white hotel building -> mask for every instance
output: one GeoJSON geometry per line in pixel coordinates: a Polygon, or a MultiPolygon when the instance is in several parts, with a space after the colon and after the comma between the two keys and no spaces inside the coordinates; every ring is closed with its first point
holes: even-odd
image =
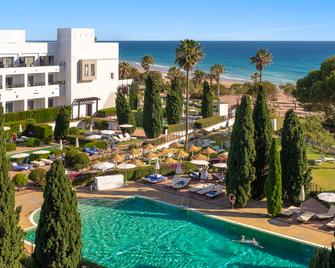
{"type": "Polygon", "coordinates": [[[63,105],[72,105],[73,117],[92,115],[96,110],[113,106],[118,85],[118,74],[119,52],[118,43],[104,42],[95,42],[95,29],[80,29],[66,28],[57,30],[57,40],[48,42],[27,42],[24,30],[0,30],[0,100],[6,112],[13,112],[51,107],[63,105]]]}

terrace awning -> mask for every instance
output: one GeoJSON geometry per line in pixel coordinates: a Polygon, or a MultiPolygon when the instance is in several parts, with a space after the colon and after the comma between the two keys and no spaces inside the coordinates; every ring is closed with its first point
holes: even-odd
{"type": "Polygon", "coordinates": [[[98,101],[101,99],[97,97],[88,97],[86,98],[80,98],[74,99],[71,105],[72,106],[78,106],[78,118],[77,116],[78,120],[80,116],[80,109],[81,105],[84,105],[96,103],[96,112],[98,109],[98,101]]]}

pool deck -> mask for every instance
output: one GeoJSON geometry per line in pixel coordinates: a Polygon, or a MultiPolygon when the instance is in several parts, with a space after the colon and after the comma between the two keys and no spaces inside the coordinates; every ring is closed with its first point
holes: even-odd
{"type": "MultiPolygon", "coordinates": [[[[330,246],[334,240],[333,233],[329,231],[320,230],[310,227],[309,224],[295,224],[279,219],[269,218],[266,213],[266,207],[262,205],[249,204],[248,207],[241,209],[234,209],[228,208],[224,198],[218,198],[214,201],[203,198],[199,198],[194,194],[183,191],[178,192],[163,185],[151,185],[135,182],[131,182],[126,186],[112,191],[100,192],[90,192],[85,189],[81,189],[77,191],[78,198],[100,198],[121,199],[130,197],[136,195],[140,195],[176,205],[187,204],[192,208],[200,212],[223,219],[235,222],[293,238],[324,246],[330,246]]],[[[29,220],[31,213],[40,207],[43,201],[43,195],[41,191],[27,190],[16,192],[16,206],[22,206],[20,222],[21,227],[25,229],[33,226],[29,220]]]]}

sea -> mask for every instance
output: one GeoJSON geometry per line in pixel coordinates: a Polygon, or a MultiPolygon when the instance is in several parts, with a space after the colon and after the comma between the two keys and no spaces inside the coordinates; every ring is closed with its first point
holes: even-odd
{"type": "MultiPolygon", "coordinates": [[[[254,41],[199,41],[204,53],[204,59],[197,64],[195,68],[208,72],[213,64],[223,64],[226,72],[222,76],[223,80],[245,81],[250,80],[251,74],[255,72],[255,66],[250,63],[250,57],[254,55],[259,48],[264,48],[270,51],[273,56],[272,64],[266,67],[264,73],[264,79],[277,84],[290,83],[294,83],[299,79],[305,76],[310,70],[319,68],[322,61],[335,54],[335,41],[254,41]]],[[[119,41],[120,60],[129,62],[135,65],[139,65],[141,57],[145,55],[153,55],[155,62],[153,69],[161,71],[167,71],[169,67],[175,65],[175,50],[178,45],[179,41],[119,41]]]]}

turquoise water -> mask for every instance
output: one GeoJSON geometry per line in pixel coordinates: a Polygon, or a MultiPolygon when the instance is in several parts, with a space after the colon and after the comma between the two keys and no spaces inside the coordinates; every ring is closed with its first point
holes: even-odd
{"type": "MultiPolygon", "coordinates": [[[[265,48],[271,51],[273,55],[273,63],[265,69],[264,78],[275,83],[293,82],[306,75],[309,70],[319,68],[321,62],[325,59],[335,54],[335,42],[286,42],[280,41],[276,42],[266,41],[200,41],[205,57],[196,67],[205,71],[209,71],[211,65],[218,63],[225,65],[225,73],[222,78],[250,79],[250,75],[255,71],[255,66],[250,64],[249,58],[254,55],[259,48],[265,48]]],[[[155,67],[165,72],[168,67],[175,64],[175,50],[178,44],[178,41],[119,41],[120,53],[120,59],[136,63],[140,62],[141,57],[148,54],[155,58],[155,67]]]]}
{"type": "MultiPolygon", "coordinates": [[[[141,198],[132,198],[118,202],[106,200],[96,200],[88,199],[80,200],[79,208],[81,215],[83,227],[83,254],[85,258],[107,267],[193,267],[283,267],[307,267],[308,261],[313,253],[313,247],[221,221],[204,216],[198,213],[182,210],[178,208],[141,198]],[[240,239],[242,234],[251,239],[255,237],[264,248],[258,248],[250,245],[233,242],[240,239]]],[[[27,240],[34,241],[35,231],[31,230],[26,235],[27,240]]],[[[37,221],[39,216],[37,212],[34,217],[37,221]]]]}

